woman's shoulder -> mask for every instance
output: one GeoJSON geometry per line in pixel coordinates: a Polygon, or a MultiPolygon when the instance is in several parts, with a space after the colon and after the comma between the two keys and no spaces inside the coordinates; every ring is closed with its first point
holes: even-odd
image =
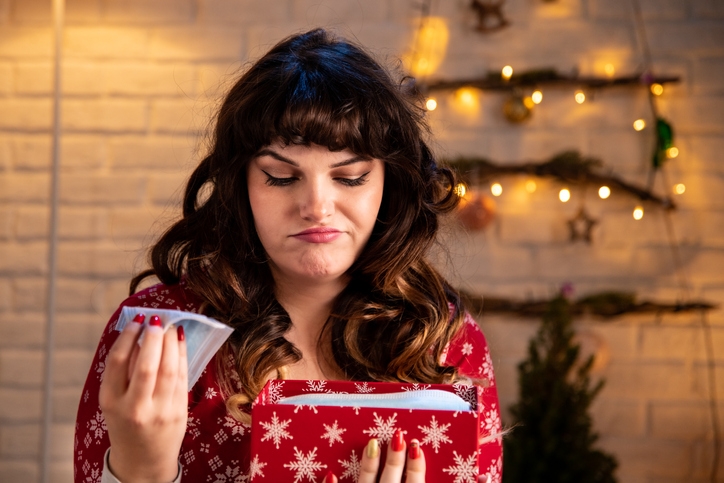
{"type": "Polygon", "coordinates": [[[443,358],[445,365],[457,367],[460,374],[473,379],[488,379],[489,385],[495,385],[491,356],[486,339],[480,327],[474,317],[467,310],[464,315],[464,322],[459,332],[448,345],[443,358]]]}
{"type": "Polygon", "coordinates": [[[191,312],[199,312],[203,301],[188,286],[187,282],[182,279],[179,283],[171,285],[160,283],[145,288],[131,295],[121,303],[119,308],[126,306],[176,310],[191,312]]]}

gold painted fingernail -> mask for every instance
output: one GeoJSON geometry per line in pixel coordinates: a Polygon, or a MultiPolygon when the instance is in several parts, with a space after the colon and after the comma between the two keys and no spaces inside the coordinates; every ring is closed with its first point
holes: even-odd
{"type": "Polygon", "coordinates": [[[376,458],[379,456],[380,450],[379,444],[377,439],[373,438],[368,442],[368,444],[366,448],[366,454],[368,458],[376,458]]]}

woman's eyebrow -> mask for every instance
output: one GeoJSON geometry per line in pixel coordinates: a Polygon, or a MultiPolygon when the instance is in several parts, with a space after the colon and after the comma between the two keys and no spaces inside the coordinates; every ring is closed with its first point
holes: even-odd
{"type": "MultiPolygon", "coordinates": [[[[255,157],[268,156],[273,157],[273,158],[296,167],[300,166],[298,163],[272,150],[268,149],[262,149],[257,153],[255,157]]],[[[335,168],[345,166],[356,163],[361,162],[371,162],[372,159],[362,156],[356,156],[330,165],[329,168],[335,168]]]]}

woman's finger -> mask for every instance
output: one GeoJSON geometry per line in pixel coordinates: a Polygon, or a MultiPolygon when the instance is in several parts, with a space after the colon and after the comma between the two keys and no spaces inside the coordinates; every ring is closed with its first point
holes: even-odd
{"type": "Polygon", "coordinates": [[[154,392],[154,398],[159,398],[162,400],[166,400],[174,395],[177,384],[178,371],[179,365],[179,353],[178,348],[179,346],[176,327],[170,327],[165,333],[163,339],[163,349],[157,375],[156,386],[154,392]]]}
{"type": "Polygon", "coordinates": [[[144,330],[144,337],[138,355],[128,388],[128,392],[135,401],[145,400],[150,400],[154,393],[161,359],[163,350],[164,333],[161,321],[158,316],[154,315],[150,317],[149,323],[144,330]]]}
{"type": "Polygon", "coordinates": [[[373,438],[368,443],[363,452],[363,453],[360,465],[360,473],[358,483],[375,483],[379,467],[380,459],[380,446],[378,440],[373,438]]]}
{"type": "Polygon", "coordinates": [[[425,483],[425,476],[426,464],[424,454],[417,439],[410,440],[410,443],[408,449],[407,458],[406,483],[425,483]]]}
{"type": "Polygon", "coordinates": [[[401,482],[402,477],[405,464],[405,451],[406,447],[403,431],[397,428],[388,447],[386,462],[380,479],[380,483],[397,483],[401,482]]]}
{"type": "Polygon", "coordinates": [[[178,326],[176,332],[178,343],[178,371],[176,389],[176,397],[187,401],[188,393],[188,372],[187,351],[187,347],[185,339],[185,332],[183,326],[178,326]]]}
{"type": "Polygon", "coordinates": [[[129,381],[128,375],[129,375],[128,367],[134,350],[137,346],[137,340],[143,328],[143,323],[145,319],[145,314],[137,314],[131,323],[127,324],[111,348],[105,362],[106,365],[103,376],[103,382],[101,385],[101,394],[109,396],[113,398],[120,397],[127,389],[129,381]]]}

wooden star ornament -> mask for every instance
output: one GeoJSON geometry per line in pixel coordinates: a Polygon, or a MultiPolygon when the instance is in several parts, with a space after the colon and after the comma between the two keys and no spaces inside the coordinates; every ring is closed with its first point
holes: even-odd
{"type": "Polygon", "coordinates": [[[598,224],[598,220],[591,218],[584,208],[581,208],[575,217],[567,221],[569,229],[569,241],[574,242],[580,240],[584,241],[589,244],[592,242],[592,230],[595,225],[598,224]]]}

